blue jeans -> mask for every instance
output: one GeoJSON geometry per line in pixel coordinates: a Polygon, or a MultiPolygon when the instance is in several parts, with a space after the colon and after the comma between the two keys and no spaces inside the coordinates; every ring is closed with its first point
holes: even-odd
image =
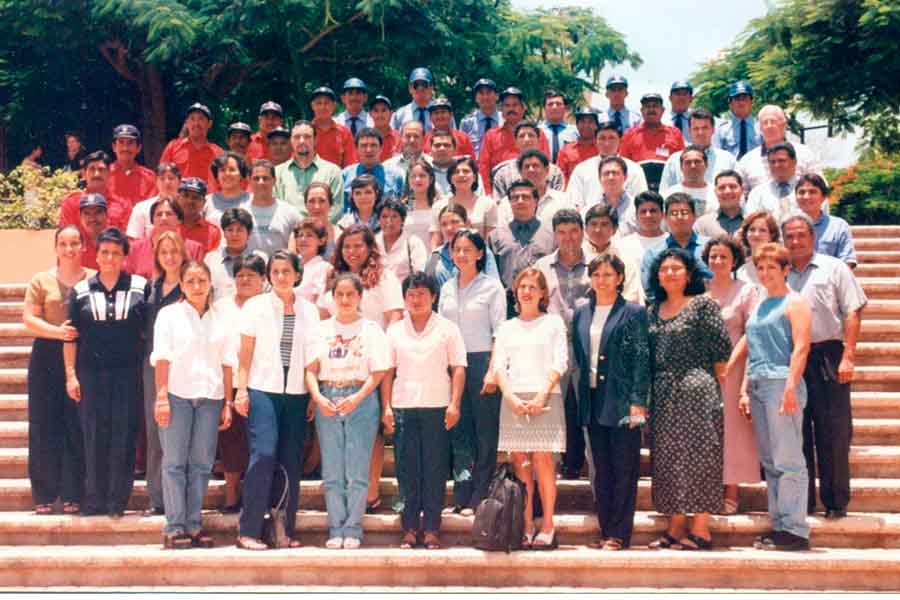
{"type": "MultiPolygon", "coordinates": [[[[370,461],[379,421],[380,410],[376,392],[372,392],[347,416],[324,416],[317,407],[315,417],[321,452],[322,474],[328,519],[329,537],[356,538],[361,540],[363,536],[362,519],[365,512],[370,461]]],[[[322,384],[321,393],[336,405],[346,397],[359,390],[360,386],[337,388],[322,384]]]]}
{"type": "Polygon", "coordinates": [[[785,383],[785,379],[753,379],[748,384],[754,428],[757,439],[760,459],[766,474],[769,512],[774,531],[786,531],[801,537],[808,538],[810,528],[806,521],[807,512],[808,474],[804,457],[802,429],[804,408],[807,400],[806,386],[802,380],[797,384],[796,393],[798,408],[792,415],[779,415],[785,383]]]}
{"type": "Polygon", "coordinates": [[[202,528],[201,509],[214,461],[218,434],[219,416],[223,406],[223,399],[184,399],[169,393],[169,399],[171,416],[169,426],[157,428],[163,452],[162,465],[162,487],[166,518],[164,533],[194,533],[202,528]]]}

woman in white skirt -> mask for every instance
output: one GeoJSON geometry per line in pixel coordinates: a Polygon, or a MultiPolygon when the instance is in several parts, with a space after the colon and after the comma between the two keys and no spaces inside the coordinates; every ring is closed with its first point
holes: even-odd
{"type": "Polygon", "coordinates": [[[558,546],[553,520],[557,490],[553,453],[565,452],[565,416],[559,381],[568,364],[568,351],[565,325],[560,316],[546,313],[549,298],[548,285],[542,272],[535,268],[525,268],[515,279],[513,289],[518,317],[503,323],[497,332],[493,361],[495,376],[503,397],[500,416],[499,450],[511,452],[516,475],[526,484],[527,492],[524,518],[525,524],[525,546],[537,549],[552,549],[558,546]],[[533,516],[534,469],[543,508],[541,531],[535,535],[533,516]]]}

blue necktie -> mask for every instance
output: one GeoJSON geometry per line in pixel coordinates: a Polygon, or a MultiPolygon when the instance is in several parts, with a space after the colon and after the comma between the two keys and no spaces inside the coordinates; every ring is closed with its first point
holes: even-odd
{"type": "Polygon", "coordinates": [[[559,129],[564,125],[558,124],[551,124],[550,127],[552,131],[552,155],[551,162],[556,163],[559,150],[559,129]]]}

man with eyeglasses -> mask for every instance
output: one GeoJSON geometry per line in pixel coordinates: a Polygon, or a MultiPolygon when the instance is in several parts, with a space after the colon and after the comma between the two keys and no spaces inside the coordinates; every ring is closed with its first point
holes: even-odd
{"type": "MultiPolygon", "coordinates": [[[[418,121],[422,126],[423,134],[431,131],[433,127],[428,109],[434,92],[434,78],[431,71],[424,67],[417,67],[410,72],[408,88],[412,101],[396,110],[391,119],[391,128],[400,131],[405,124],[411,121],[418,121]]],[[[453,129],[457,126],[451,115],[451,125],[453,129]]]]}
{"type": "Polygon", "coordinates": [[[642,286],[646,293],[648,302],[654,302],[654,293],[650,286],[651,268],[656,258],[664,251],[669,248],[680,248],[693,255],[702,276],[707,279],[711,279],[712,275],[702,257],[703,248],[708,240],[705,236],[701,236],[694,232],[693,227],[696,220],[695,200],[685,193],[676,193],[667,197],[665,203],[666,222],[669,234],[663,241],[647,251],[644,256],[641,266],[641,276],[642,286]]]}
{"type": "MultiPolygon", "coordinates": [[[[774,216],[777,222],[790,214],[799,210],[794,191],[798,180],[797,165],[797,156],[794,146],[788,142],[774,145],[770,148],[766,158],[772,179],[766,183],[758,186],[750,192],[745,205],[745,212],[749,214],[758,210],[766,210],[774,216]]],[[[827,200],[823,204],[823,210],[827,213],[827,200]]]]}

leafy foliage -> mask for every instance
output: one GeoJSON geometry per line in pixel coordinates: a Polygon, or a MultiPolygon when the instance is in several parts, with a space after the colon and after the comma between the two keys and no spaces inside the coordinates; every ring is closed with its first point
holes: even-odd
{"type": "Polygon", "coordinates": [[[900,154],[887,155],[881,154],[863,160],[840,173],[828,174],[834,186],[831,195],[833,207],[832,213],[845,219],[852,224],[900,224],[900,154]]]}
{"type": "Polygon", "coordinates": [[[65,196],[77,188],[78,174],[61,170],[52,172],[47,168],[40,170],[19,166],[6,175],[0,174],[0,229],[22,228],[39,229],[55,227],[58,221],[60,203],[65,196]]]}

